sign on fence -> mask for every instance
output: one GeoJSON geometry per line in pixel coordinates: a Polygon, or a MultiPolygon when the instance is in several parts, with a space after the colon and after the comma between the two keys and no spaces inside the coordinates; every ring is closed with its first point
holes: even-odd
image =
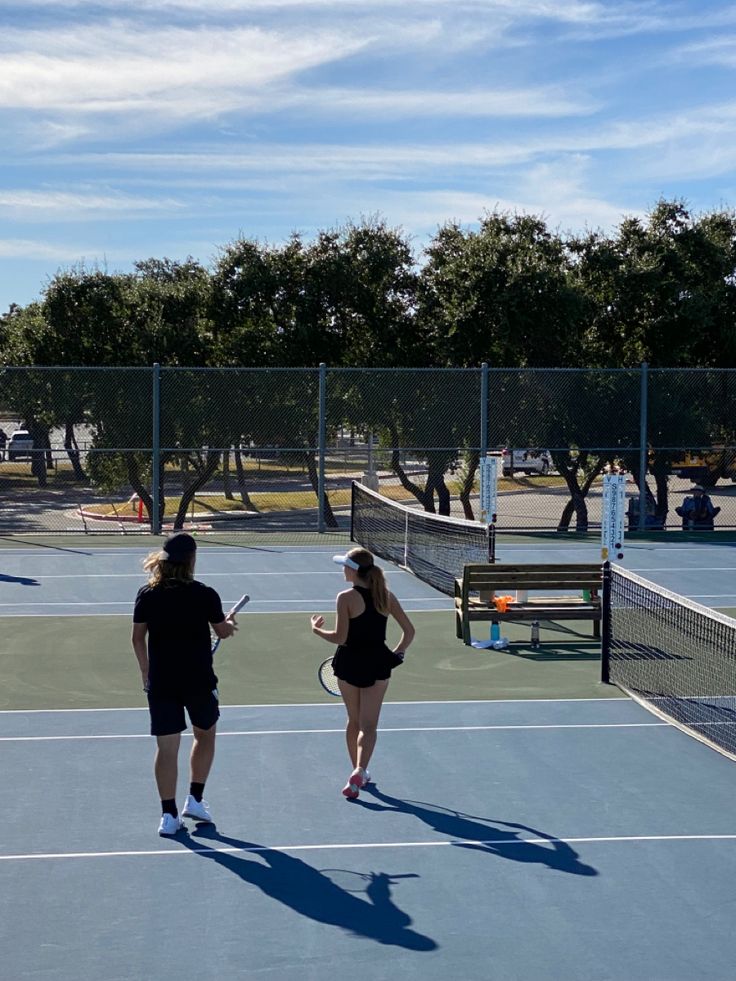
{"type": "Polygon", "coordinates": [[[480,497],[481,521],[485,523],[495,523],[497,511],[497,494],[500,454],[489,454],[480,459],[480,497]]]}
{"type": "Polygon", "coordinates": [[[603,514],[602,518],[601,553],[602,560],[605,561],[612,557],[623,560],[624,523],[626,488],[626,474],[605,474],[603,480],[603,514]]]}

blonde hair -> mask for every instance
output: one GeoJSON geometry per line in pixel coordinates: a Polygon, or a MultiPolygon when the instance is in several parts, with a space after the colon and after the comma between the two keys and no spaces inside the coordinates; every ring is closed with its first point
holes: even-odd
{"type": "Polygon", "coordinates": [[[193,554],[187,562],[173,562],[165,558],[166,553],[161,551],[153,551],[142,562],[144,570],[149,573],[148,586],[155,587],[163,584],[165,588],[172,581],[189,583],[193,581],[193,554]]]}
{"type": "Polygon", "coordinates": [[[361,566],[361,568],[369,567],[365,575],[359,570],[357,574],[360,583],[369,587],[374,607],[382,616],[389,616],[389,595],[384,576],[382,570],[374,564],[374,555],[366,549],[360,548],[354,548],[347,553],[348,557],[361,566]]]}

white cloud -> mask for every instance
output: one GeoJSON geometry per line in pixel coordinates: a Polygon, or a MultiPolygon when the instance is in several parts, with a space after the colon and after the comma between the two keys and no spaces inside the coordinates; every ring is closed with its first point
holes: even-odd
{"type": "Polygon", "coordinates": [[[0,190],[0,212],[12,216],[22,217],[26,220],[87,220],[91,217],[99,218],[109,214],[119,218],[134,217],[139,218],[147,213],[156,217],[182,209],[182,203],[170,198],[138,197],[118,192],[103,193],[81,187],[72,192],[57,190],[28,190],[22,189],[0,190]]]}
{"type": "Polygon", "coordinates": [[[6,32],[0,45],[12,50],[3,57],[0,78],[0,108],[62,113],[65,117],[88,113],[156,113],[184,117],[221,112],[244,106],[262,89],[305,70],[349,55],[364,47],[368,40],[324,31],[305,36],[279,34],[255,28],[141,31],[120,22],[106,26],[48,32],[6,32]]]}
{"type": "Polygon", "coordinates": [[[648,151],[682,153],[683,173],[691,172],[687,160],[692,156],[703,157],[703,146],[713,147],[711,168],[728,165],[736,149],[736,101],[713,106],[697,107],[688,112],[661,113],[648,118],[555,129],[541,134],[529,128],[513,139],[489,138],[483,141],[432,144],[417,142],[365,144],[255,142],[247,146],[220,148],[210,145],[183,152],[60,154],[55,158],[58,162],[103,170],[124,169],[153,177],[164,172],[168,181],[173,173],[180,179],[188,175],[206,174],[207,185],[213,187],[219,177],[227,180],[234,171],[248,181],[257,175],[270,179],[324,176],[329,179],[353,181],[410,180],[418,175],[445,172],[463,173],[510,167],[551,155],[584,153],[604,155],[612,151],[622,154],[648,151]]]}
{"type": "Polygon", "coordinates": [[[681,62],[685,61],[695,65],[718,66],[731,69],[736,68],[736,35],[731,35],[727,37],[719,37],[706,41],[680,46],[672,55],[673,59],[681,62]]]}
{"type": "Polygon", "coordinates": [[[597,107],[590,99],[566,94],[560,86],[499,90],[437,91],[427,90],[405,91],[370,89],[318,89],[300,92],[287,100],[292,104],[308,104],[313,108],[319,107],[332,113],[357,113],[361,115],[380,114],[383,118],[436,116],[441,117],[556,117],[587,114],[595,111],[597,107]]]}
{"type": "Polygon", "coordinates": [[[104,250],[77,248],[43,241],[7,238],[9,239],[0,239],[0,257],[7,259],[41,260],[62,263],[71,263],[80,261],[80,256],[104,252],[104,250]]]}

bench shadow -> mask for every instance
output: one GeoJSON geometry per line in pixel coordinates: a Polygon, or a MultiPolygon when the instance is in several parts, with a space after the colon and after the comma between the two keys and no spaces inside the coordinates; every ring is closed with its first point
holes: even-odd
{"type": "Polygon", "coordinates": [[[536,661],[560,661],[564,660],[585,661],[600,661],[600,642],[594,647],[589,643],[574,644],[568,643],[558,646],[553,642],[546,641],[538,648],[526,647],[518,642],[514,642],[504,651],[508,656],[521,658],[536,661]]]}
{"type": "Polygon", "coordinates": [[[567,843],[527,825],[490,818],[473,816],[429,803],[398,798],[381,792],[375,784],[370,784],[360,792],[371,795],[375,799],[369,801],[362,797],[354,801],[355,805],[374,811],[404,813],[415,817],[433,830],[450,838],[452,845],[473,850],[519,862],[542,864],[555,871],[584,876],[597,876],[597,870],[581,861],[577,852],[567,843]]]}
{"type": "Polygon", "coordinates": [[[343,888],[334,881],[336,870],[330,870],[330,876],[286,852],[221,834],[213,824],[197,826],[191,836],[183,835],[176,839],[187,848],[225,868],[269,896],[307,918],[336,927],[377,942],[420,952],[436,951],[438,944],[432,939],[411,929],[412,918],[397,906],[392,898],[391,887],[397,879],[410,877],[406,874],[395,876],[382,872],[370,874],[367,880],[364,874],[340,869],[343,877],[354,877],[369,883],[362,891],[368,899],[360,898],[354,891],[343,888]],[[226,847],[213,847],[212,842],[226,847]]]}

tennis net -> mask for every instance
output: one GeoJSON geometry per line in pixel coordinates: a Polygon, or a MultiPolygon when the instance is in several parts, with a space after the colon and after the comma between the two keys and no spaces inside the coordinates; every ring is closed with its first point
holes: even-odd
{"type": "Polygon", "coordinates": [[[736,620],[662,588],[618,566],[611,566],[604,574],[602,649],[604,681],[610,681],[652,711],[736,760],[736,620]]]}
{"type": "Polygon", "coordinates": [[[470,520],[433,514],[402,505],[371,490],[360,483],[353,482],[352,490],[351,539],[379,556],[409,570],[419,578],[446,594],[453,595],[455,578],[461,577],[465,563],[486,563],[494,560],[492,530],[486,525],[470,520]]]}

